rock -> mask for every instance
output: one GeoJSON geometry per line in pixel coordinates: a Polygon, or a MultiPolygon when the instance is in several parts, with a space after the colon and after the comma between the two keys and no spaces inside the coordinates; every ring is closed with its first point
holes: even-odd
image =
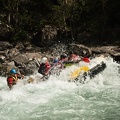
{"type": "Polygon", "coordinates": [[[34,61],[29,61],[28,65],[27,63],[25,68],[24,71],[24,75],[29,75],[34,74],[35,71],[38,70],[38,65],[37,67],[36,61],[32,60],[34,61]]]}
{"type": "Polygon", "coordinates": [[[118,46],[100,46],[102,47],[99,46],[97,47],[91,47],[92,53],[95,54],[93,53],[98,54],[108,54],[112,57],[113,57],[114,60],[118,62],[120,62],[120,47],[118,46]]]}
{"type": "MultiPolygon", "coordinates": [[[[86,56],[90,57],[94,55],[95,53],[95,56],[103,55],[105,56],[109,56],[109,55],[113,57],[116,61],[120,62],[120,47],[118,46],[104,46],[88,47],[84,45],[80,44],[71,44],[67,45],[63,44],[55,44],[48,48],[49,47],[45,47],[43,48],[37,47],[30,45],[31,46],[35,49],[30,51],[30,52],[26,50],[24,45],[20,44],[19,44],[14,47],[15,48],[11,48],[4,50],[4,49],[0,51],[0,63],[1,61],[0,68],[0,75],[2,76],[6,76],[11,68],[15,68],[18,72],[19,71],[26,76],[29,75],[34,74],[35,71],[38,70],[40,61],[42,57],[46,56],[50,62],[53,62],[53,60],[56,56],[57,57],[59,58],[61,54],[66,53],[70,53],[68,52],[72,51],[76,53],[81,56],[86,56]]],[[[28,45],[27,43],[26,46],[28,45]]]]}
{"type": "Polygon", "coordinates": [[[91,49],[88,47],[81,44],[70,44],[68,47],[69,52],[71,50],[75,53],[79,54],[81,56],[90,56],[92,53],[91,49]]]}
{"type": "Polygon", "coordinates": [[[22,43],[18,43],[15,47],[16,49],[22,52],[25,48],[23,44],[22,43]]]}
{"type": "Polygon", "coordinates": [[[17,64],[26,63],[29,61],[28,57],[24,54],[20,54],[14,57],[14,55],[12,59],[12,60],[16,62],[17,64]]]}
{"type": "Polygon", "coordinates": [[[4,63],[5,61],[5,56],[1,55],[0,56],[0,63],[4,63]]]}
{"type": "Polygon", "coordinates": [[[0,41],[0,50],[2,51],[8,49],[8,48],[12,48],[13,47],[12,44],[11,44],[8,42],[4,41],[0,41]]]}
{"type": "Polygon", "coordinates": [[[14,48],[10,49],[7,49],[5,53],[6,57],[6,58],[11,59],[12,57],[17,55],[21,53],[20,52],[18,49],[14,48]]]}
{"type": "Polygon", "coordinates": [[[15,65],[14,61],[12,61],[6,64],[9,66],[15,66],[15,65]]]}
{"type": "Polygon", "coordinates": [[[31,53],[27,53],[29,52],[25,53],[25,56],[29,59],[27,60],[32,60],[33,58],[37,58],[38,61],[41,61],[41,58],[42,56],[40,52],[38,53],[33,53],[35,52],[31,53]]]}
{"type": "Polygon", "coordinates": [[[10,66],[2,64],[1,66],[0,64],[0,76],[2,76],[6,77],[6,75],[8,75],[10,70],[13,68],[16,69],[18,68],[15,66],[10,66]]]}

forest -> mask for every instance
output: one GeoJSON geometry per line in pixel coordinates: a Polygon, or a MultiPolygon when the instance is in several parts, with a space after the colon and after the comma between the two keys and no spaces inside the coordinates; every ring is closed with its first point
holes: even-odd
{"type": "MultiPolygon", "coordinates": [[[[46,25],[52,26],[52,27],[56,28],[57,34],[57,38],[56,42],[60,41],[61,42],[75,42],[82,43],[81,41],[83,38],[86,39],[85,43],[89,44],[89,41],[94,40],[96,40],[99,45],[99,43],[108,44],[117,44],[117,46],[120,42],[120,1],[118,0],[0,0],[0,41],[18,42],[31,41],[35,42],[35,35],[40,34],[42,34],[42,30],[45,26],[46,25]]],[[[40,39],[44,39],[41,36],[40,39]]]]}

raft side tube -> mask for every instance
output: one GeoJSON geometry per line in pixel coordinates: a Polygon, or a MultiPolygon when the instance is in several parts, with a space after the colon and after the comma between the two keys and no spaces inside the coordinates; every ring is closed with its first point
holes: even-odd
{"type": "Polygon", "coordinates": [[[76,82],[79,81],[81,83],[85,83],[87,75],[88,77],[89,75],[90,79],[91,79],[97,75],[98,74],[102,72],[102,70],[103,72],[106,67],[106,64],[103,62],[99,63],[101,64],[97,64],[97,65],[86,72],[84,72],[82,76],[78,76],[77,79],[76,77],[74,81],[76,82]]]}
{"type": "Polygon", "coordinates": [[[96,75],[100,73],[106,68],[106,64],[103,62],[101,62],[101,63],[97,65],[88,71],[88,77],[89,75],[91,79],[92,78],[96,76],[96,75]]]}

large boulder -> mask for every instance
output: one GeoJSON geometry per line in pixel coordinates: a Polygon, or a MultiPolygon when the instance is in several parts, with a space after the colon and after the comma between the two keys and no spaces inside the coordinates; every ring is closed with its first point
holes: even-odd
{"type": "Polygon", "coordinates": [[[28,61],[28,63],[24,64],[24,66],[19,67],[19,69],[20,73],[25,75],[25,76],[29,75],[34,74],[35,71],[38,70],[38,66],[39,67],[35,60],[30,60],[32,61],[28,61]]]}
{"type": "Polygon", "coordinates": [[[14,61],[16,61],[14,62],[18,64],[18,65],[23,63],[27,63],[29,61],[28,57],[24,54],[19,54],[11,59],[14,61]]]}

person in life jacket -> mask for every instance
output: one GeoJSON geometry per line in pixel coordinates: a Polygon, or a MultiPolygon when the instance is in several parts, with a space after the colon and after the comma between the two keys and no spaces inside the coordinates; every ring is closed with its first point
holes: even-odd
{"type": "Polygon", "coordinates": [[[17,85],[15,84],[19,81],[17,80],[22,78],[23,80],[24,76],[23,75],[16,73],[18,72],[14,69],[11,69],[10,72],[9,76],[7,78],[7,84],[10,89],[12,89],[13,85],[17,85]]]}
{"type": "Polygon", "coordinates": [[[64,62],[68,60],[68,58],[67,53],[66,55],[65,53],[61,55],[60,58],[59,62],[64,62]]]}
{"type": "Polygon", "coordinates": [[[73,62],[76,61],[80,60],[82,58],[78,57],[80,56],[76,54],[72,51],[70,51],[69,54],[68,60],[72,62],[73,60],[73,62]]]}
{"type": "Polygon", "coordinates": [[[53,62],[55,64],[59,62],[58,59],[54,59],[53,62]]]}
{"type": "Polygon", "coordinates": [[[45,57],[43,57],[41,61],[41,63],[39,67],[38,73],[39,73],[43,75],[48,75],[49,74],[49,70],[51,67],[51,65],[49,63],[47,58],[45,57]]]}
{"type": "Polygon", "coordinates": [[[67,53],[66,55],[65,53],[61,55],[59,60],[58,63],[61,64],[61,69],[65,68],[64,63],[68,61],[68,58],[67,53]]]}
{"type": "Polygon", "coordinates": [[[85,62],[88,63],[90,63],[90,60],[88,56],[89,56],[88,52],[85,50],[82,51],[82,56],[85,56],[81,59],[85,62]]]}
{"type": "Polygon", "coordinates": [[[65,57],[66,56],[62,55],[61,55],[59,60],[59,58],[55,58],[53,61],[53,67],[60,70],[60,69],[64,68],[63,63],[65,59],[65,57]]]}

